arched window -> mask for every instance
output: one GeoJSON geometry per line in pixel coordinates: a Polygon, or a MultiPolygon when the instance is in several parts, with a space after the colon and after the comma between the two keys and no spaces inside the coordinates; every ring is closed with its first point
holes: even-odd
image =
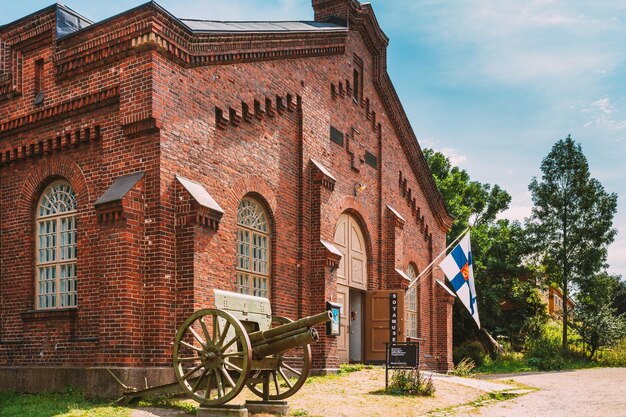
{"type": "Polygon", "coordinates": [[[270,232],[266,212],[258,201],[250,198],[244,198],[239,205],[237,223],[237,261],[236,265],[237,271],[236,283],[237,291],[241,293],[264,297],[268,297],[270,281],[270,232]]]}
{"type": "MultiPolygon", "coordinates": [[[[406,293],[405,299],[406,313],[406,317],[405,321],[406,329],[406,337],[417,338],[418,336],[417,332],[418,326],[418,308],[417,285],[415,283],[406,293]]],[[[417,272],[414,266],[410,264],[405,272],[412,282],[417,276],[417,272]]]]}
{"type": "Polygon", "coordinates": [[[44,191],[37,207],[36,216],[36,305],[38,309],[46,309],[76,307],[77,303],[76,263],[77,257],[76,232],[76,218],[77,206],[75,193],[67,181],[62,180],[54,182],[44,191]]]}

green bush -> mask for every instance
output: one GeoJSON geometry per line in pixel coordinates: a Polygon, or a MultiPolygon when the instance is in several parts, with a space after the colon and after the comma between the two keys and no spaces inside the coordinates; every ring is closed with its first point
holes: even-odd
{"type": "Polygon", "coordinates": [[[605,349],[599,351],[596,356],[597,362],[600,366],[613,367],[626,367],[626,338],[621,340],[619,344],[611,348],[605,349]]]}
{"type": "Polygon", "coordinates": [[[530,371],[534,369],[530,367],[522,353],[510,351],[506,351],[500,354],[493,360],[487,357],[484,365],[477,369],[478,372],[489,373],[506,373],[530,371]]]}
{"type": "Polygon", "coordinates": [[[393,373],[387,392],[396,395],[408,395],[415,396],[419,395],[424,396],[430,396],[434,395],[435,389],[430,375],[427,379],[418,369],[412,369],[410,370],[398,370],[393,373]]]}
{"type": "Polygon", "coordinates": [[[526,349],[526,357],[529,365],[543,371],[551,371],[561,369],[566,365],[561,354],[561,339],[558,331],[558,327],[554,325],[548,324],[543,329],[541,336],[534,338],[528,338],[525,345],[526,349]]]}
{"type": "Polygon", "coordinates": [[[464,358],[468,358],[472,360],[476,366],[483,366],[485,358],[485,353],[481,343],[477,341],[471,342],[466,342],[459,346],[454,349],[453,354],[453,360],[455,364],[459,364],[464,358]]]}

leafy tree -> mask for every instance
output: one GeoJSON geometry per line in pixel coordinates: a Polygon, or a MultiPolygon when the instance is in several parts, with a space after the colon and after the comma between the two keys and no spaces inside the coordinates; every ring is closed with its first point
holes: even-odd
{"type": "Polygon", "coordinates": [[[563,333],[562,348],[565,355],[567,351],[567,338],[568,306],[566,301],[570,293],[570,285],[582,284],[605,266],[607,246],[613,241],[616,231],[612,226],[613,218],[616,211],[617,195],[607,193],[599,181],[590,177],[588,164],[580,145],[575,143],[569,135],[566,139],[558,141],[541,164],[542,179],[533,178],[529,186],[534,205],[527,229],[532,233],[536,250],[541,256],[549,277],[563,289],[563,333]]]}
{"type": "Polygon", "coordinates": [[[589,350],[589,358],[592,359],[595,353],[599,348],[613,346],[626,335],[626,314],[619,313],[612,304],[624,285],[619,276],[613,275],[603,272],[584,281],[579,284],[579,292],[576,297],[577,304],[576,319],[573,326],[580,335],[589,350]]]}
{"type": "Polygon", "coordinates": [[[616,286],[613,297],[612,303],[612,307],[615,308],[617,314],[620,315],[626,313],[626,282],[620,279],[616,286]]]}
{"type": "MultiPolygon", "coordinates": [[[[534,286],[528,279],[531,275],[529,270],[521,264],[526,252],[525,231],[519,223],[496,218],[497,214],[507,209],[511,199],[510,195],[498,186],[472,181],[466,171],[452,165],[449,159],[439,152],[425,148],[424,153],[433,174],[434,179],[451,214],[456,218],[448,237],[448,244],[460,235],[473,217],[472,249],[476,279],[478,301],[482,327],[491,331],[497,336],[504,336],[519,344],[522,342],[527,328],[527,317],[542,314],[545,308],[534,286]]],[[[463,305],[458,300],[455,304],[453,319],[454,342],[457,346],[468,340],[484,339],[463,305]]]]}
{"type": "Polygon", "coordinates": [[[441,153],[430,149],[424,149],[424,155],[430,168],[436,183],[449,211],[456,218],[448,237],[448,243],[454,240],[468,225],[471,217],[476,217],[473,221],[475,227],[495,221],[497,214],[507,209],[511,200],[511,196],[497,185],[492,186],[487,183],[481,183],[477,181],[471,181],[468,172],[452,165],[449,159],[441,153]]]}
{"type": "Polygon", "coordinates": [[[607,304],[603,304],[596,309],[590,309],[584,308],[577,312],[577,320],[574,326],[589,350],[589,359],[592,359],[599,348],[613,346],[626,336],[626,317],[623,315],[617,316],[614,309],[607,304]]]}

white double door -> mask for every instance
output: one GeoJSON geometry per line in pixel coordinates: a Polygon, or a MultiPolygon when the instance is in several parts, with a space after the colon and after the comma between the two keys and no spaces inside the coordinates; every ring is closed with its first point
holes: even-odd
{"type": "Polygon", "coordinates": [[[367,257],[364,234],[355,217],[348,214],[342,214],[337,223],[334,239],[334,245],[341,251],[342,256],[337,273],[337,302],[342,304],[341,317],[341,328],[337,343],[337,349],[340,362],[363,362],[365,311],[365,292],[367,288],[367,257]]]}

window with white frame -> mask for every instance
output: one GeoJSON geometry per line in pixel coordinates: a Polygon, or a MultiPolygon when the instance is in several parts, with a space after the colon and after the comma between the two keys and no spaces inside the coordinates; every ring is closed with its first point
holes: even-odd
{"type": "Polygon", "coordinates": [[[266,212],[258,201],[247,197],[240,202],[237,219],[237,240],[236,287],[238,292],[267,298],[269,294],[270,276],[270,232],[266,212]]]}
{"type": "MultiPolygon", "coordinates": [[[[418,307],[417,284],[407,290],[405,297],[406,315],[405,321],[406,333],[406,337],[417,338],[418,336],[418,307]]],[[[411,279],[411,283],[417,276],[417,272],[414,266],[410,264],[406,271],[407,276],[411,279]]]]}
{"type": "Polygon", "coordinates": [[[75,307],[77,303],[77,282],[76,265],[77,257],[76,220],[77,206],[75,192],[67,181],[61,180],[54,182],[44,190],[37,207],[36,216],[36,308],[41,309],[49,309],[75,307]]]}

